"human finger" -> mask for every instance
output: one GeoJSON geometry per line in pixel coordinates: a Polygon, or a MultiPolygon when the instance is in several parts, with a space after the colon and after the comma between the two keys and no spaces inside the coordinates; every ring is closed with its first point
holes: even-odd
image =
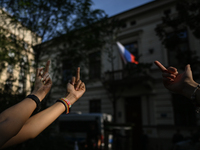
{"type": "Polygon", "coordinates": [[[165,83],[169,83],[174,81],[174,79],[170,78],[163,78],[163,82],[165,83]]]}
{"type": "Polygon", "coordinates": [[[80,79],[80,67],[77,68],[76,77],[76,81],[77,83],[80,79]]]}
{"type": "Polygon", "coordinates": [[[39,73],[39,75],[43,76],[44,72],[44,70],[41,70],[39,73]]]}
{"type": "Polygon", "coordinates": [[[163,72],[168,70],[158,61],[154,61],[154,63],[157,67],[158,65],[158,68],[163,72]]]}
{"type": "Polygon", "coordinates": [[[73,76],[71,79],[71,84],[74,85],[75,83],[76,78],[73,76]]]}
{"type": "Polygon", "coordinates": [[[48,72],[49,72],[50,60],[48,60],[45,67],[45,73],[48,72]]]}
{"type": "Polygon", "coordinates": [[[52,77],[48,76],[43,80],[43,84],[49,83],[48,82],[52,79],[50,78],[52,77]]]}
{"type": "Polygon", "coordinates": [[[82,81],[80,80],[76,83],[75,88],[77,90],[79,90],[79,86],[81,85],[82,81]]]}
{"type": "Polygon", "coordinates": [[[165,78],[171,78],[175,79],[176,77],[176,75],[170,73],[164,72],[163,72],[162,76],[165,78]]]}
{"type": "Polygon", "coordinates": [[[167,70],[169,71],[167,72],[177,75],[178,73],[177,69],[174,67],[169,67],[167,70]]]}
{"type": "Polygon", "coordinates": [[[186,64],[185,71],[185,72],[190,74],[192,77],[192,72],[190,64],[188,64],[187,66],[186,64]]]}
{"type": "Polygon", "coordinates": [[[79,87],[79,89],[85,89],[85,84],[86,83],[82,82],[79,87]]]}
{"type": "Polygon", "coordinates": [[[36,76],[39,76],[41,71],[45,68],[42,67],[40,68],[38,68],[36,72],[36,76]]]}
{"type": "Polygon", "coordinates": [[[49,73],[45,73],[43,77],[41,79],[41,81],[47,80],[46,79],[49,75],[50,77],[49,73]]]}

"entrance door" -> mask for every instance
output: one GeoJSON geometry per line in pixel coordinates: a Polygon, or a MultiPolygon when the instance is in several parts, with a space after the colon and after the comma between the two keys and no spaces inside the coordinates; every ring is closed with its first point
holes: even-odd
{"type": "Polygon", "coordinates": [[[125,99],[125,103],[126,119],[126,123],[133,123],[134,125],[134,127],[132,135],[132,145],[133,149],[135,149],[139,150],[140,148],[141,142],[142,126],[142,122],[141,105],[141,97],[137,96],[139,97],[129,97],[125,99]]]}

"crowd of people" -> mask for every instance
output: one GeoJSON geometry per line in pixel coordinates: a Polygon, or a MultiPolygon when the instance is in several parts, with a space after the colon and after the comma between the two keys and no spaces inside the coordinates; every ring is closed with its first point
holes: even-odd
{"type": "MultiPolygon", "coordinates": [[[[52,80],[49,74],[49,69],[50,61],[47,61],[45,68],[41,68],[37,69],[35,82],[34,89],[30,95],[29,95],[23,100],[17,104],[7,109],[0,114],[0,148],[3,148],[17,144],[36,137],[39,134],[47,127],[58,117],[64,112],[69,114],[69,108],[85,93],[86,89],[85,85],[80,79],[80,68],[77,68],[76,76],[72,77],[71,81],[67,84],[66,93],[63,93],[63,96],[58,98],[58,99],[53,105],[46,109],[32,116],[31,116],[34,110],[39,108],[41,102],[47,94],[51,88],[52,84],[52,80]]],[[[155,63],[161,71],[163,78],[163,83],[165,87],[169,90],[180,94],[186,97],[191,99],[193,103],[197,106],[197,112],[200,102],[200,85],[193,80],[192,72],[190,66],[191,65],[187,65],[183,73],[179,74],[177,69],[173,67],[165,68],[158,60],[153,63],[155,63]]]]}

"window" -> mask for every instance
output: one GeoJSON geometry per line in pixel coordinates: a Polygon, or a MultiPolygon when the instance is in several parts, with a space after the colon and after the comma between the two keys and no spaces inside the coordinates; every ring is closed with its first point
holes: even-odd
{"type": "Polygon", "coordinates": [[[13,66],[12,65],[8,65],[7,68],[7,72],[11,74],[13,73],[13,66]]]}
{"type": "Polygon", "coordinates": [[[24,86],[22,82],[19,82],[18,87],[18,93],[23,93],[24,88],[22,87],[24,86]]]}
{"type": "Polygon", "coordinates": [[[23,68],[21,68],[19,74],[19,80],[24,80],[25,78],[25,69],[23,68]]]}
{"type": "Polygon", "coordinates": [[[36,64],[34,60],[33,59],[29,60],[31,61],[31,66],[34,67],[36,66],[36,64]]]}
{"type": "Polygon", "coordinates": [[[10,35],[10,39],[14,42],[16,42],[16,35],[12,34],[10,35]]]}
{"type": "Polygon", "coordinates": [[[72,62],[70,61],[65,60],[64,62],[63,60],[62,69],[62,80],[64,84],[68,83],[69,79],[70,81],[72,76],[72,72],[71,65],[72,67],[72,62]]]}
{"type": "Polygon", "coordinates": [[[185,97],[178,94],[174,94],[172,95],[173,99],[173,103],[174,115],[174,121],[176,126],[196,126],[196,117],[195,108],[191,101],[192,100],[190,100],[185,97]]]}
{"type": "Polygon", "coordinates": [[[22,55],[20,62],[20,66],[19,79],[19,83],[18,92],[21,93],[25,92],[26,86],[27,75],[28,63],[28,56],[24,55],[22,55]]]}
{"type": "Polygon", "coordinates": [[[132,26],[136,25],[136,21],[135,20],[130,22],[131,26],[132,26]]]}
{"type": "Polygon", "coordinates": [[[124,22],[121,27],[122,28],[126,28],[127,26],[126,22],[125,24],[124,22]]]}
{"type": "Polygon", "coordinates": [[[101,100],[97,99],[93,100],[90,100],[89,103],[89,112],[92,113],[100,113],[101,111],[101,100]]]}
{"type": "Polygon", "coordinates": [[[30,75],[30,82],[34,83],[35,79],[35,73],[32,72],[30,75]]]}
{"type": "Polygon", "coordinates": [[[162,12],[167,16],[170,14],[171,14],[171,9],[167,9],[162,12]]]}
{"type": "Polygon", "coordinates": [[[11,49],[10,49],[8,53],[8,55],[10,58],[14,58],[15,56],[15,50],[11,49]]]}
{"type": "Polygon", "coordinates": [[[7,90],[8,93],[12,91],[13,83],[14,81],[12,75],[10,75],[7,79],[4,86],[6,92],[7,90]]]}
{"type": "Polygon", "coordinates": [[[129,43],[124,45],[125,48],[136,57],[137,60],[138,54],[138,44],[136,40],[135,42],[129,43]]]}
{"type": "Polygon", "coordinates": [[[70,121],[72,120],[69,120],[65,121],[60,121],[59,124],[59,128],[60,132],[67,132],[67,133],[71,132],[69,133],[74,132],[81,132],[85,133],[88,129],[88,128],[91,124],[95,124],[96,122],[92,120],[84,120],[80,121],[80,120],[75,121],[77,120],[74,120],[70,121]]]}
{"type": "Polygon", "coordinates": [[[24,68],[20,68],[19,79],[18,87],[18,91],[19,93],[23,93],[25,91],[26,83],[25,69],[24,68]]]}
{"type": "Polygon", "coordinates": [[[101,77],[101,53],[102,52],[99,51],[89,54],[89,78],[92,79],[96,79],[101,77]]]}
{"type": "Polygon", "coordinates": [[[27,51],[28,47],[28,44],[25,42],[23,42],[23,46],[25,50],[26,49],[27,51]]]}

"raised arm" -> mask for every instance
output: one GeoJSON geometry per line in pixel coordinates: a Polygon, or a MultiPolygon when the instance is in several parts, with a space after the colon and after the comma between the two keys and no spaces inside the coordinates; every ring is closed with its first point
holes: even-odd
{"type": "MultiPolygon", "coordinates": [[[[18,134],[24,124],[28,119],[31,115],[37,106],[35,101],[34,101],[30,98],[25,98],[24,100],[17,104],[7,109],[0,114],[0,147],[10,139],[14,136],[18,134]]],[[[40,82],[41,78],[39,74],[39,72],[43,69],[41,68],[37,70],[36,77],[35,85],[34,90],[32,94],[38,97],[38,98],[41,102],[48,92],[48,90],[44,88],[44,87],[41,81],[40,82]]],[[[49,60],[46,65],[47,69],[49,66],[49,62],[50,64],[49,60]]]]}
{"type": "Polygon", "coordinates": [[[156,64],[161,71],[162,73],[163,79],[163,83],[165,87],[171,91],[178,93],[190,99],[193,93],[195,92],[196,98],[197,101],[200,105],[200,89],[197,87],[199,84],[193,80],[192,72],[189,64],[185,67],[185,71],[183,73],[179,74],[176,68],[172,67],[170,67],[167,69],[158,61],[153,62],[156,64]],[[195,91],[195,89],[197,89],[196,92],[195,91]]]}
{"type": "MultiPolygon", "coordinates": [[[[26,140],[34,138],[38,135],[47,127],[54,121],[64,112],[65,112],[66,108],[64,104],[60,102],[56,102],[55,104],[48,108],[40,112],[33,116],[29,119],[28,120],[17,135],[7,142],[3,147],[3,148],[6,147],[20,143],[26,141],[26,140]]],[[[78,68],[76,77],[72,77],[71,83],[68,83],[67,86],[67,94],[65,94],[64,98],[67,98],[70,102],[72,106],[84,93],[86,89],[85,86],[85,85],[80,79],[80,68],[78,68]]],[[[45,83],[46,84],[49,82],[45,83]]]]}

